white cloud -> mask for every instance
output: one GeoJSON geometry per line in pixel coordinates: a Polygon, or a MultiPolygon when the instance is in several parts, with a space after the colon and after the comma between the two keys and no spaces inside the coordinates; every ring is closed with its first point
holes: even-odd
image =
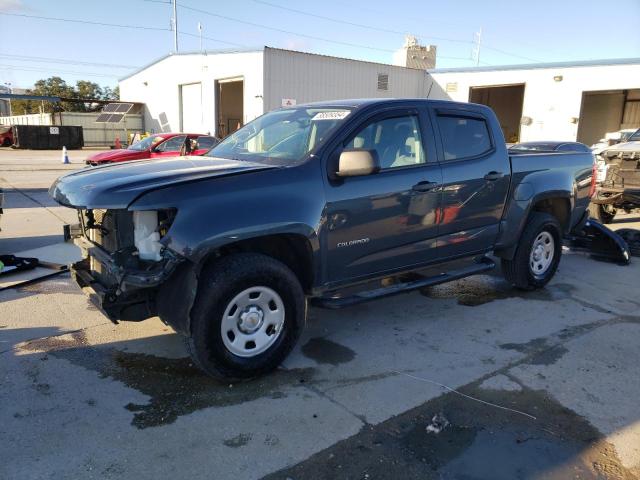
{"type": "Polygon", "coordinates": [[[0,0],[0,12],[13,12],[22,11],[26,10],[23,4],[22,0],[0,0]]]}

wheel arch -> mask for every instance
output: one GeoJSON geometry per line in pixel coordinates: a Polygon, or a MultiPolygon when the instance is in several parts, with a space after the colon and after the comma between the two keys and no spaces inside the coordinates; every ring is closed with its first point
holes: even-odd
{"type": "Polygon", "coordinates": [[[566,235],[571,230],[573,201],[571,192],[562,190],[542,192],[533,196],[528,201],[512,201],[506,216],[511,218],[501,224],[502,235],[497,244],[495,255],[501,258],[509,260],[513,259],[521,237],[534,212],[540,212],[547,213],[557,218],[561,226],[561,234],[566,235]],[[513,229],[511,233],[507,233],[509,229],[513,229]]]}

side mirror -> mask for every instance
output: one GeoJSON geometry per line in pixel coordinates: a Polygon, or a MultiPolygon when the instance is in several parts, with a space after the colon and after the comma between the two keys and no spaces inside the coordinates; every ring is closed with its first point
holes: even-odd
{"type": "Polygon", "coordinates": [[[349,149],[341,152],[338,164],[338,170],[335,174],[339,177],[363,176],[373,174],[379,172],[381,168],[380,162],[376,151],[364,149],[349,149]]]}

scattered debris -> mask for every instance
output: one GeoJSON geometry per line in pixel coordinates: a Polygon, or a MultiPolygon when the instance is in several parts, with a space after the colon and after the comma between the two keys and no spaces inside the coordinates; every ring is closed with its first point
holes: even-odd
{"type": "Polygon", "coordinates": [[[432,417],[431,423],[426,427],[426,431],[429,433],[439,434],[443,430],[451,423],[447,420],[442,413],[438,413],[432,417]]]}

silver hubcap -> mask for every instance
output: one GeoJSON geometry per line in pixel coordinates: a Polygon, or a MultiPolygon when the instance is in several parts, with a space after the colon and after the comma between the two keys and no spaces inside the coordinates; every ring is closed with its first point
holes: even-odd
{"type": "Polygon", "coordinates": [[[225,347],[233,354],[243,357],[252,357],[262,353],[272,346],[281,333],[285,316],[284,305],[280,296],[273,290],[267,287],[258,286],[247,289],[241,292],[230,301],[225,310],[221,324],[221,334],[225,347]]]}
{"type": "Polygon", "coordinates": [[[530,267],[533,274],[537,276],[544,275],[551,265],[552,264],[555,252],[555,242],[553,237],[548,231],[540,232],[534,241],[530,255],[530,267]]]}

